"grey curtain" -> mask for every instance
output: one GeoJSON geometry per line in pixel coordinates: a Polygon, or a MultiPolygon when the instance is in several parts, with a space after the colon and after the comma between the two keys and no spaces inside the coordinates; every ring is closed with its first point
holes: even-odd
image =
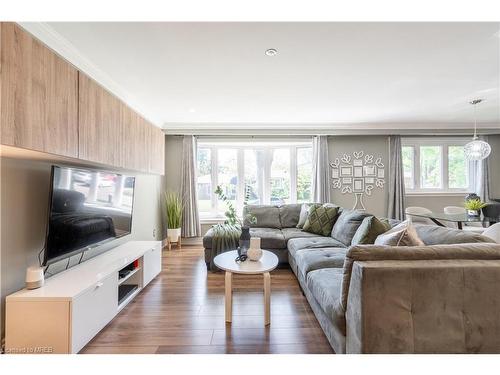
{"type": "Polygon", "coordinates": [[[182,164],[181,175],[182,173],[181,186],[181,196],[183,200],[182,235],[184,237],[197,237],[201,236],[201,227],[200,225],[197,198],[196,167],[196,138],[191,135],[185,135],[183,139],[182,164]]]}
{"type": "MultiPolygon", "coordinates": [[[[476,170],[475,183],[475,193],[480,196],[481,200],[485,202],[490,202],[490,192],[489,190],[490,178],[489,157],[480,161],[475,161],[476,165],[475,172],[476,170]]],[[[479,138],[484,141],[488,142],[488,136],[481,136],[479,138]]]]}
{"type": "Polygon", "coordinates": [[[388,197],[388,210],[387,215],[388,217],[400,220],[404,220],[405,216],[405,190],[402,155],[401,136],[389,136],[389,144],[390,162],[389,166],[388,197]]]}
{"type": "Polygon", "coordinates": [[[329,173],[330,169],[329,165],[328,146],[328,136],[315,136],[313,139],[313,174],[312,188],[313,202],[325,203],[330,202],[330,184],[329,173]]]}

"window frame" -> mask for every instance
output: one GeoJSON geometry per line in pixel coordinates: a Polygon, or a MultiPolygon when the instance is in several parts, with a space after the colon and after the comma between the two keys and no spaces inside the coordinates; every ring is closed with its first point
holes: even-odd
{"type": "Polygon", "coordinates": [[[413,147],[412,172],[413,188],[409,188],[405,186],[405,193],[408,195],[437,195],[441,194],[460,195],[470,193],[474,190],[476,170],[476,163],[469,161],[467,166],[468,176],[467,174],[468,186],[465,188],[449,188],[449,146],[463,146],[470,140],[465,138],[449,137],[410,137],[401,139],[401,147],[413,147]],[[420,146],[441,146],[441,188],[421,188],[421,175],[420,146]]]}
{"type": "MultiPolygon", "coordinates": [[[[297,182],[298,174],[297,153],[300,148],[308,148],[312,150],[312,139],[307,140],[289,141],[265,141],[260,142],[244,141],[216,140],[198,140],[197,149],[198,156],[198,149],[210,149],[211,159],[211,177],[212,190],[218,185],[218,153],[220,149],[233,149],[237,150],[237,175],[238,179],[237,194],[237,206],[235,207],[238,213],[242,212],[243,206],[243,200],[239,197],[244,197],[245,191],[245,183],[241,183],[245,178],[245,150],[263,150],[265,159],[264,163],[262,189],[260,193],[261,199],[259,204],[270,204],[271,194],[271,167],[272,161],[271,157],[274,150],[279,149],[288,148],[290,153],[290,204],[297,203],[297,182]]],[[[224,218],[224,213],[219,208],[219,202],[216,196],[212,191],[211,196],[211,207],[210,211],[200,211],[200,220],[215,219],[220,219],[224,218]]],[[[312,175],[311,177],[311,188],[312,186],[312,175]]]]}

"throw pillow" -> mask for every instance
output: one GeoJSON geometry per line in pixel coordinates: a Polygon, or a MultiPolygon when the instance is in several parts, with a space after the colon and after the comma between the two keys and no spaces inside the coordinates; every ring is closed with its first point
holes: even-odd
{"type": "Polygon", "coordinates": [[[354,237],[352,238],[351,245],[372,244],[374,243],[378,236],[390,230],[391,226],[388,221],[383,219],[379,219],[375,216],[371,216],[363,219],[361,224],[355,233],[354,237]]]}
{"type": "Polygon", "coordinates": [[[302,229],[303,228],[306,221],[309,213],[309,208],[313,205],[311,204],[303,203],[305,204],[302,204],[300,213],[299,217],[299,221],[296,227],[300,229],[302,229]]]}
{"type": "Polygon", "coordinates": [[[338,215],[338,207],[333,206],[329,205],[312,205],[309,209],[308,216],[303,228],[304,231],[324,236],[328,236],[331,232],[333,226],[338,215]]]}
{"type": "Polygon", "coordinates": [[[375,241],[375,245],[396,246],[425,246],[424,242],[420,239],[413,225],[409,222],[405,221],[383,234],[379,235],[375,241]]]}
{"type": "Polygon", "coordinates": [[[359,210],[354,210],[344,209],[332,229],[331,236],[332,237],[342,243],[347,247],[351,245],[352,240],[356,232],[363,221],[367,217],[374,216],[359,210]]]}

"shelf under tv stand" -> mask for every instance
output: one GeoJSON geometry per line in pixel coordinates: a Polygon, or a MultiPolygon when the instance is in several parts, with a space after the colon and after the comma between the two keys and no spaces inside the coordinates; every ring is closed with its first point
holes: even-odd
{"type": "Polygon", "coordinates": [[[63,353],[77,353],[130,302],[161,272],[161,241],[131,241],[106,252],[76,266],[47,279],[44,286],[38,289],[30,290],[25,289],[8,296],[6,300],[6,353],[29,353],[44,347],[44,352],[63,353]],[[119,280],[119,271],[132,264],[137,264],[125,277],[119,280]],[[130,291],[119,301],[119,287],[132,289],[131,285],[136,285],[135,289],[130,291]]]}

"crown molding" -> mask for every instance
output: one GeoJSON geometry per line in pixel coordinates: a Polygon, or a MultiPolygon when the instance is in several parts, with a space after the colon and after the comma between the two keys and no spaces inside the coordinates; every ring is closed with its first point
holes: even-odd
{"type": "MultiPolygon", "coordinates": [[[[163,130],[165,134],[174,135],[190,134],[199,135],[263,135],[263,131],[267,135],[391,135],[397,134],[406,135],[468,135],[472,136],[473,130],[470,123],[341,123],[237,123],[169,123],[164,125],[163,130]]],[[[477,130],[481,134],[500,134],[500,123],[480,123],[477,130]]]]}
{"type": "Polygon", "coordinates": [[[21,27],[45,44],[54,51],[81,71],[93,79],[111,93],[127,104],[131,108],[156,126],[161,128],[161,122],[157,119],[153,119],[146,115],[140,110],[140,106],[136,98],[115,81],[80,52],[74,45],[61,35],[45,22],[17,22],[21,27]]]}

